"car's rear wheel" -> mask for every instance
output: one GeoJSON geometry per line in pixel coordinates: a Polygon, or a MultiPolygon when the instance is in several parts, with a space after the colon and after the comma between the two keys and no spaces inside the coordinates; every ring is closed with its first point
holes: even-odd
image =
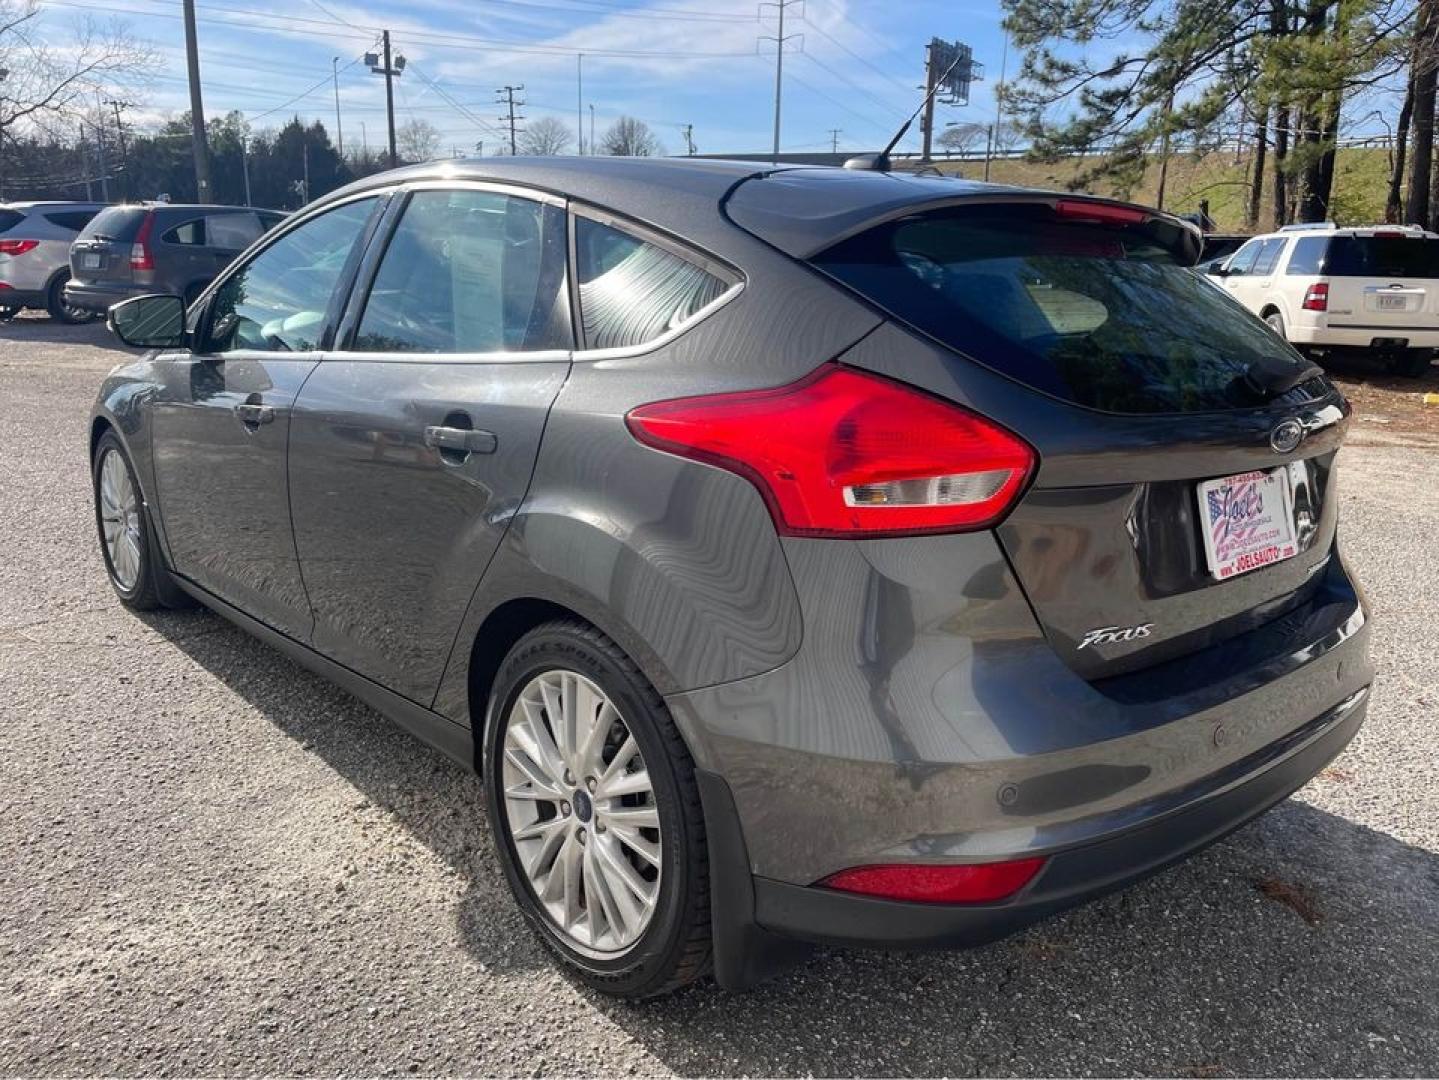
{"type": "Polygon", "coordinates": [[[1287,340],[1285,326],[1283,316],[1279,311],[1271,310],[1263,316],[1265,322],[1282,340],[1287,340]]]}
{"type": "Polygon", "coordinates": [[[93,321],[99,314],[69,304],[64,297],[64,287],[69,279],[69,273],[61,273],[52,282],[47,292],[46,309],[52,319],[63,324],[79,324],[93,321]]]}
{"type": "Polygon", "coordinates": [[[1430,369],[1435,356],[1435,350],[1429,349],[1407,349],[1395,356],[1391,362],[1391,371],[1401,376],[1413,378],[1420,378],[1426,375],[1430,369]]]}
{"type": "Polygon", "coordinates": [[[163,571],[154,564],[149,541],[149,523],[132,466],[118,438],[113,431],[107,431],[98,442],[92,468],[95,515],[102,554],[111,586],[124,604],[135,610],[149,610],[162,606],[157,575],[163,571]]]}
{"type": "Polygon", "coordinates": [[[557,621],[537,627],[515,645],[500,668],[488,708],[484,773],[490,817],[499,855],[515,897],[544,942],[569,970],[594,989],[630,998],[650,997],[678,988],[705,972],[710,952],[708,873],[704,827],[692,761],[662,699],[618,646],[593,628],[579,622],[557,621]]]}

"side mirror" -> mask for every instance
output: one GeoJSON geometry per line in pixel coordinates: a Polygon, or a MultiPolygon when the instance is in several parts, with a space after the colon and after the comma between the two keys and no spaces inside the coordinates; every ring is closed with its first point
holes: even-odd
{"type": "Polygon", "coordinates": [[[1216,263],[1210,265],[1205,272],[1210,275],[1223,278],[1228,276],[1229,272],[1223,263],[1216,263]]]}
{"type": "Polygon", "coordinates": [[[125,344],[138,348],[170,348],[185,345],[187,338],[185,327],[185,306],[182,297],[163,294],[152,294],[127,299],[110,307],[107,322],[109,329],[125,344]]]}

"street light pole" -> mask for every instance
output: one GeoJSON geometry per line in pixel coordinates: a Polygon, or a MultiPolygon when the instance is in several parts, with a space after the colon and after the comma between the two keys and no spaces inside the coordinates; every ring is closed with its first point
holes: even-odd
{"type": "Polygon", "coordinates": [[[338,152],[342,160],[344,155],[343,144],[343,134],[341,121],[340,102],[338,91],[338,57],[332,57],[332,70],[336,119],[337,143],[338,152]]]}

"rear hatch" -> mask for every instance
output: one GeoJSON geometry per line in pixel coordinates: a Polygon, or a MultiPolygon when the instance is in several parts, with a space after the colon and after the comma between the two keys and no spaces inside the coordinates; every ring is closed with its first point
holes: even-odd
{"type": "Polygon", "coordinates": [[[882,351],[860,349],[858,360],[963,403],[1022,436],[1039,452],[1037,476],[996,532],[1049,641],[1066,663],[1087,678],[1103,679],[1197,652],[1281,615],[1305,601],[1316,587],[1334,540],[1333,461],[1349,410],[1327,380],[1265,326],[1188,268],[1198,253],[1198,237],[1177,220],[1113,204],[1056,196],[988,197],[896,213],[808,256],[811,263],[941,346],[906,349],[893,333],[882,351]],[[942,358],[938,377],[921,360],[929,352],[942,358]]]}
{"type": "Polygon", "coordinates": [[[1395,336],[1402,337],[1403,331],[1439,329],[1439,238],[1416,230],[1393,230],[1323,237],[1323,256],[1317,274],[1328,281],[1328,326],[1372,329],[1378,337],[1392,330],[1395,336]]]}
{"type": "Polygon", "coordinates": [[[139,240],[142,227],[151,214],[145,207],[119,206],[103,210],[83,229],[72,245],[70,252],[71,274],[74,280],[88,284],[129,284],[135,281],[131,261],[134,246],[139,240]]]}

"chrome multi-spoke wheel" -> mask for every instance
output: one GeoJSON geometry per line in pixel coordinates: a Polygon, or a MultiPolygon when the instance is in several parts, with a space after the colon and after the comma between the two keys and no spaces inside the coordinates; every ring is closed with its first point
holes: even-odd
{"type": "Polygon", "coordinates": [[[120,452],[112,447],[105,449],[99,466],[98,487],[99,517],[110,572],[123,593],[135,590],[142,568],[143,522],[139,498],[126,464],[120,452]]]}
{"type": "Polygon", "coordinates": [[[539,673],[523,686],[506,716],[500,772],[507,828],[521,869],[545,915],[575,949],[593,956],[617,955],[634,946],[649,925],[659,901],[663,861],[659,812],[649,772],[637,741],[614,704],[595,683],[573,671],[558,669],[539,673]]]}

